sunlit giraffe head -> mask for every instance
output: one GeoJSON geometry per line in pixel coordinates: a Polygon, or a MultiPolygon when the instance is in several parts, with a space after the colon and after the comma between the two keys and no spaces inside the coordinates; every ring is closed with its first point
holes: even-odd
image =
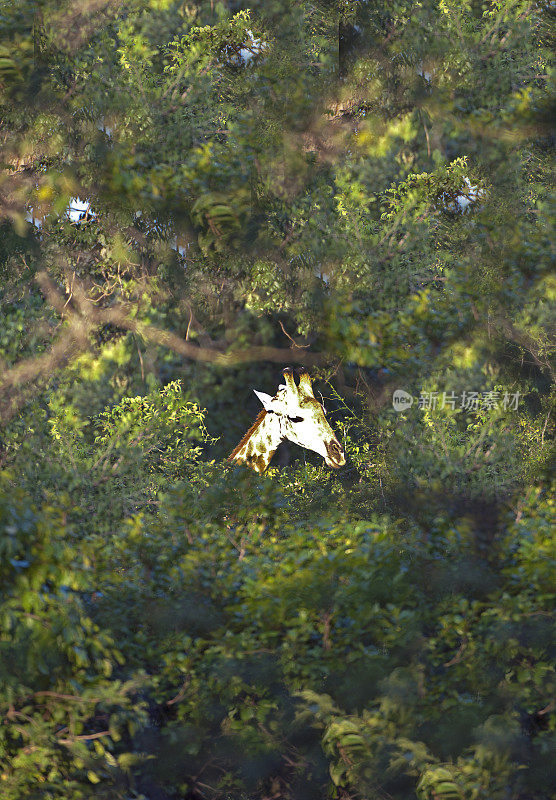
{"type": "Polygon", "coordinates": [[[329,467],[337,468],[345,464],[344,452],[327,419],[323,405],[315,398],[310,377],[307,372],[301,372],[297,386],[291,367],[283,371],[285,382],[273,396],[254,390],[264,407],[252,426],[231,454],[229,460],[244,463],[261,473],[265,470],[278,446],[282,441],[287,440],[320,454],[329,467]]]}

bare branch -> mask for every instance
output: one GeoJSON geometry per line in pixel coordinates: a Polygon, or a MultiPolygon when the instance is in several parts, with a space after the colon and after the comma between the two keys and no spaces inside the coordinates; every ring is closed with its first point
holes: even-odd
{"type": "Polygon", "coordinates": [[[286,336],[292,343],[294,347],[299,348],[307,348],[311,345],[308,344],[302,345],[297,344],[293,338],[289,335],[285,329],[283,324],[282,321],[279,321],[280,326],[283,332],[286,336]]]}
{"type": "Polygon", "coordinates": [[[97,739],[105,737],[110,735],[110,731],[102,731],[94,734],[84,735],[78,735],[72,738],[61,738],[57,739],[58,743],[66,745],[71,745],[78,741],[88,741],[97,739]]]}
{"type": "Polygon", "coordinates": [[[53,346],[49,352],[26,359],[4,372],[0,382],[0,391],[7,394],[7,390],[29,382],[43,375],[50,375],[53,371],[69,361],[74,356],[86,348],[86,336],[82,326],[71,325],[53,346]]]}
{"type": "Polygon", "coordinates": [[[72,695],[60,693],[48,690],[38,691],[33,694],[34,697],[51,697],[55,699],[64,699],[77,702],[87,703],[91,703],[95,704],[100,702],[100,698],[84,698],[76,695],[72,695]]]}
{"type": "Polygon", "coordinates": [[[320,366],[331,360],[323,353],[311,353],[292,341],[292,348],[279,348],[267,346],[255,346],[242,349],[221,349],[194,344],[172,332],[140,321],[131,315],[131,308],[121,303],[103,308],[97,305],[88,297],[84,288],[76,279],[72,278],[71,290],[76,308],[72,308],[51,279],[45,272],[40,272],[36,279],[48,302],[61,314],[67,316],[66,328],[48,352],[24,360],[3,372],[0,378],[0,398],[4,397],[4,408],[0,407],[0,415],[5,418],[11,416],[18,404],[13,391],[42,377],[49,377],[56,371],[89,347],[90,335],[101,326],[108,325],[131,332],[156,345],[165,347],[188,359],[224,367],[232,367],[246,363],[266,361],[281,364],[301,364],[305,366],[320,366]]]}
{"type": "Polygon", "coordinates": [[[98,324],[110,324],[136,333],[155,344],[166,347],[187,358],[226,367],[257,361],[269,361],[277,363],[289,363],[293,362],[309,366],[319,365],[328,360],[324,354],[302,352],[297,348],[287,349],[264,346],[255,346],[240,350],[229,350],[225,352],[193,344],[180,337],[173,332],[140,322],[128,315],[124,307],[116,306],[108,309],[96,311],[94,315],[98,324]]]}

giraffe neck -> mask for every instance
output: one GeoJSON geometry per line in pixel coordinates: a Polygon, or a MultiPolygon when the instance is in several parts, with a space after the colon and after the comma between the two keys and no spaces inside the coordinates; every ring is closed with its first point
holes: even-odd
{"type": "Polygon", "coordinates": [[[279,419],[276,414],[262,412],[255,423],[232,453],[229,460],[245,464],[259,473],[264,472],[280,443],[284,440],[279,419]]]}

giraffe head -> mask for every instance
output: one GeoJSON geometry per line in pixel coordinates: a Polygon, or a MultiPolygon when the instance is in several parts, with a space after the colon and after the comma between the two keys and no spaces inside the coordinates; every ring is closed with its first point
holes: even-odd
{"type": "Polygon", "coordinates": [[[329,467],[338,468],[345,464],[345,454],[326,417],[323,404],[314,397],[311,380],[307,372],[302,371],[297,385],[291,368],[286,368],[284,372],[285,384],[280,386],[274,397],[255,390],[255,393],[261,401],[266,412],[275,416],[280,428],[281,437],[321,455],[329,467]]]}

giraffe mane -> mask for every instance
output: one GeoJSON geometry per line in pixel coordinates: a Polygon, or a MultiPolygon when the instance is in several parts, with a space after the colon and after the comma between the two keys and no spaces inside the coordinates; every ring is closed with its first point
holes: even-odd
{"type": "Polygon", "coordinates": [[[266,410],[262,409],[259,413],[255,420],[253,424],[244,435],[241,440],[234,449],[228,457],[226,461],[231,461],[243,447],[247,442],[256,429],[257,429],[267,414],[266,410]]]}

